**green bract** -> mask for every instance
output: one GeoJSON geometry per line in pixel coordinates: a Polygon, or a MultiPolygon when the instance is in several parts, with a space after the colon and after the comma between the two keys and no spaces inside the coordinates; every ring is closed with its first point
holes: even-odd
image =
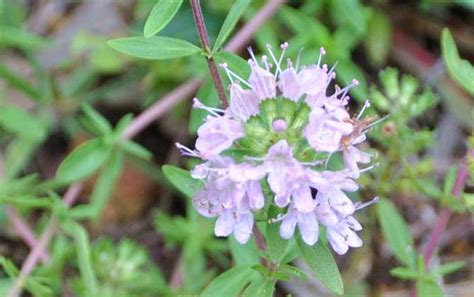
{"type": "Polygon", "coordinates": [[[235,143],[234,147],[229,150],[233,155],[242,153],[248,156],[257,157],[263,157],[271,146],[284,139],[293,147],[295,156],[299,161],[306,162],[324,159],[328,155],[325,153],[318,153],[311,148],[303,136],[303,130],[307,123],[309,118],[310,108],[303,100],[296,102],[284,97],[279,97],[275,98],[263,100],[259,106],[259,113],[249,118],[245,124],[245,137],[240,139],[235,143]],[[278,120],[282,120],[287,124],[287,128],[280,132],[273,130],[273,123],[278,120]]]}

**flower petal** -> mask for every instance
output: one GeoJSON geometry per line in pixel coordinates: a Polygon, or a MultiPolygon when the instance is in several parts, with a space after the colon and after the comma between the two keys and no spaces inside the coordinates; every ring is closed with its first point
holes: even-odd
{"type": "Polygon", "coordinates": [[[285,216],[281,223],[279,231],[280,236],[285,239],[289,239],[293,236],[297,222],[297,218],[295,213],[291,210],[289,210],[287,214],[285,216]]]}
{"type": "Polygon", "coordinates": [[[314,213],[299,213],[297,214],[298,222],[298,227],[300,231],[302,237],[305,243],[309,245],[313,245],[318,241],[319,235],[319,226],[314,213]]]}
{"type": "Polygon", "coordinates": [[[234,229],[235,221],[234,216],[231,211],[225,211],[220,214],[220,215],[216,221],[215,227],[214,232],[215,230],[215,235],[219,237],[225,237],[232,233],[234,229]]]}

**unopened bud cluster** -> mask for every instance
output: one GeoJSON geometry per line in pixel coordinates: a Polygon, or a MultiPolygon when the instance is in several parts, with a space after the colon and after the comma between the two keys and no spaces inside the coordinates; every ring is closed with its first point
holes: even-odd
{"type": "Polygon", "coordinates": [[[251,236],[256,212],[266,211],[272,204],[282,210],[279,216],[267,219],[272,223],[280,222],[280,236],[286,239],[291,239],[297,226],[305,244],[314,245],[319,237],[319,225],[325,226],[328,240],[335,251],[340,254],[346,253],[349,247],[359,247],[363,242],[356,233],[363,228],[352,215],[367,204],[353,203],[345,193],[357,191],[359,187],[355,180],[365,171],[373,167],[359,168],[359,164],[369,164],[372,155],[356,147],[366,140],[365,132],[373,124],[371,120],[360,118],[363,112],[369,105],[367,101],[359,114],[352,118],[346,109],[349,99],[346,92],[359,83],[355,80],[343,89],[337,88],[333,94],[327,95],[328,86],[335,76],[334,69],[328,69],[327,65],[321,65],[321,58],[325,53],[323,48],[316,64],[300,67],[287,60],[287,67],[283,69],[284,53],[289,44],[285,43],[278,58],[269,46],[269,57],[263,56],[260,64],[250,49],[251,74],[246,80],[221,64],[231,81],[229,107],[224,110],[204,106],[197,98],[193,107],[207,110],[210,114],[197,132],[198,136],[194,150],[178,145],[184,155],[201,158],[204,162],[193,169],[192,177],[204,181],[204,187],[193,197],[193,205],[200,214],[207,217],[217,217],[215,233],[218,237],[233,234],[239,243],[246,243],[251,236]],[[333,171],[328,169],[328,160],[335,154],[343,154],[344,169],[333,171]]]}

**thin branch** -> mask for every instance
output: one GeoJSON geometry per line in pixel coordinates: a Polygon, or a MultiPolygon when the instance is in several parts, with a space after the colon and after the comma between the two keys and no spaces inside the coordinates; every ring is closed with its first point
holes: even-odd
{"type": "MultiPolygon", "coordinates": [[[[211,51],[211,47],[207,30],[204,20],[200,3],[200,0],[190,0],[191,8],[192,6],[193,15],[200,40],[204,50],[208,55],[211,51]]],[[[209,55],[207,59],[208,66],[216,88],[221,104],[224,108],[228,106],[228,102],[224,87],[216,65],[213,58],[209,55]]]]}
{"type": "MultiPolygon", "coordinates": [[[[22,239],[30,248],[34,248],[38,244],[38,240],[33,232],[27,222],[24,221],[18,213],[15,208],[8,206],[4,208],[8,217],[9,221],[22,239]]],[[[40,255],[40,259],[43,263],[47,263],[49,261],[50,257],[49,253],[45,249],[40,255]]]]}
{"type": "MultiPolygon", "coordinates": [[[[163,97],[137,117],[129,126],[126,130],[123,136],[124,139],[131,139],[177,104],[195,93],[201,83],[201,79],[191,79],[179,86],[173,91],[163,97]]],[[[283,0],[270,0],[255,16],[252,20],[242,27],[242,29],[232,38],[224,49],[230,51],[237,51],[245,46],[251,39],[253,35],[267,19],[271,17],[285,1],[283,0]]],[[[55,218],[51,218],[44,232],[40,238],[37,246],[31,251],[24,263],[20,272],[20,276],[16,280],[9,292],[8,297],[18,297],[21,290],[22,284],[38,262],[40,255],[47,247],[50,241],[57,230],[58,224],[55,218]]],[[[75,201],[80,193],[83,184],[75,184],[70,187],[64,196],[65,204],[70,207],[75,201]]]]}
{"type": "MultiPolygon", "coordinates": [[[[45,230],[37,244],[30,252],[22,266],[20,273],[10,290],[7,296],[10,297],[15,297],[19,296],[22,287],[28,276],[32,271],[38,262],[42,254],[47,248],[48,245],[55,233],[59,226],[57,219],[52,217],[45,228],[45,230]]],[[[64,201],[67,206],[71,206],[75,201],[79,195],[82,189],[82,184],[73,184],[67,191],[64,196],[64,201]]]]}
{"type": "MultiPolygon", "coordinates": [[[[448,222],[452,214],[452,212],[449,207],[445,206],[440,213],[430,235],[430,236],[423,253],[423,257],[426,265],[428,267],[435,251],[439,241],[445,230],[448,222]]],[[[461,193],[468,177],[468,170],[466,164],[461,164],[458,169],[454,186],[453,187],[451,193],[454,197],[458,197],[461,193]]]]}

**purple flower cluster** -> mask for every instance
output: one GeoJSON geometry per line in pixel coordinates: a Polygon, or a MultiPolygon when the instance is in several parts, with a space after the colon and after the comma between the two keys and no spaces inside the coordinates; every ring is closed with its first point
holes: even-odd
{"type": "Polygon", "coordinates": [[[281,209],[281,214],[268,220],[272,223],[280,222],[280,236],[286,239],[292,238],[297,226],[305,244],[314,245],[319,237],[319,225],[325,226],[329,243],[338,254],[345,254],[349,247],[361,247],[362,241],[355,232],[362,230],[361,226],[353,216],[355,211],[367,205],[352,202],[345,193],[357,191],[359,186],[355,181],[361,173],[373,167],[359,169],[359,164],[368,164],[372,155],[355,147],[366,139],[365,133],[371,125],[360,119],[363,111],[370,105],[366,103],[359,114],[351,119],[346,107],[349,100],[347,93],[350,88],[359,85],[356,80],[343,89],[337,88],[333,94],[327,96],[327,87],[335,76],[334,69],[328,69],[327,65],[321,65],[321,58],[325,53],[323,48],[317,64],[300,68],[289,60],[286,69],[282,69],[284,53],[288,44],[281,45],[282,53],[278,59],[269,47],[270,59],[264,55],[260,64],[250,49],[251,58],[249,62],[252,71],[247,81],[222,65],[232,83],[230,87],[230,105],[224,110],[206,107],[195,98],[194,107],[208,110],[209,115],[197,132],[198,136],[194,151],[177,143],[183,154],[199,158],[205,161],[193,169],[192,177],[204,181],[204,186],[193,199],[193,205],[200,214],[207,217],[216,217],[215,233],[218,237],[233,234],[238,242],[244,244],[251,238],[255,212],[262,211],[273,205],[281,209]],[[328,160],[336,154],[342,154],[343,168],[335,171],[327,169],[328,160]],[[295,108],[273,108],[277,102],[295,108]],[[252,150],[252,143],[258,144],[259,149],[252,150]],[[273,113],[267,110],[280,110],[273,113]]]}

